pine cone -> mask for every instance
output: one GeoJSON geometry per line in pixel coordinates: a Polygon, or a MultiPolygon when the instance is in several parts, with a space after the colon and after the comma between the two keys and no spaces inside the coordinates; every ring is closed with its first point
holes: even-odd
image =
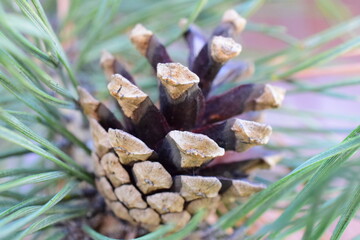
{"type": "Polygon", "coordinates": [[[228,151],[244,152],[252,146],[267,144],[272,131],[271,127],[265,124],[234,118],[238,115],[247,112],[279,107],[284,97],[284,90],[267,84],[249,84],[238,86],[220,95],[209,97],[210,93],[218,86],[251,71],[252,66],[243,62],[235,63],[235,67],[225,63],[240,53],[242,47],[231,38],[243,31],[246,21],[232,9],[225,13],[222,21],[207,42],[195,26],[190,26],[184,35],[190,50],[188,68],[178,63],[173,63],[165,48],[151,31],[138,24],[132,31],[130,38],[139,52],[147,58],[159,78],[160,110],[136,84],[133,78],[111,54],[105,52],[102,57],[101,64],[109,81],[108,88],[110,93],[117,101],[124,118],[123,125],[106,106],[94,98],[84,88],[79,88],[80,104],[89,120],[94,144],[93,158],[96,178],[96,187],[116,216],[130,223],[139,225],[151,231],[155,230],[160,224],[175,223],[177,229],[182,228],[196,211],[202,208],[215,209],[220,201],[230,202],[240,198],[247,197],[265,188],[263,184],[253,183],[244,179],[250,169],[266,164],[271,165],[267,158],[256,159],[238,163],[224,164],[208,167],[208,163],[228,151]],[[220,69],[227,67],[227,72],[220,74],[220,69]],[[199,42],[205,43],[199,48],[199,42]],[[231,179],[236,175],[240,179],[231,179]]]}

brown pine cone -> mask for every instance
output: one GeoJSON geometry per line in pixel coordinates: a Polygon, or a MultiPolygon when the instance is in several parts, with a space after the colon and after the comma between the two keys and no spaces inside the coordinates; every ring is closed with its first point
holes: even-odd
{"type": "Polygon", "coordinates": [[[267,144],[272,131],[271,127],[265,124],[239,119],[234,116],[247,112],[279,107],[284,97],[285,90],[266,84],[251,84],[241,85],[230,90],[221,95],[211,96],[211,92],[217,87],[253,71],[251,64],[236,61],[234,65],[226,64],[229,60],[237,56],[242,47],[231,38],[243,31],[246,21],[232,9],[225,13],[222,21],[207,42],[195,26],[191,25],[184,35],[190,50],[188,68],[179,63],[173,63],[165,48],[151,31],[138,24],[132,31],[130,38],[139,52],[147,58],[159,78],[160,110],[136,84],[133,78],[117,60],[109,53],[103,53],[101,64],[109,81],[108,88],[110,93],[117,101],[123,115],[122,124],[105,105],[94,98],[84,88],[79,88],[80,103],[89,120],[94,144],[94,150],[92,156],[95,168],[96,186],[110,208],[116,216],[132,224],[137,224],[153,232],[160,224],[175,223],[177,230],[185,226],[193,214],[201,208],[216,209],[219,202],[231,202],[241,198],[247,197],[265,188],[263,184],[253,183],[244,179],[249,169],[266,164],[271,165],[265,158],[206,167],[213,159],[224,155],[226,151],[244,152],[253,146],[267,144]],[[235,171],[239,179],[233,179],[235,171]]]}

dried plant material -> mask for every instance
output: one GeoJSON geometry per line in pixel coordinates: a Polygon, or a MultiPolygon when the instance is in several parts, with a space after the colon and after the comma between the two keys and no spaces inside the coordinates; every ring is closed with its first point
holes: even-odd
{"type": "Polygon", "coordinates": [[[112,75],[116,73],[114,68],[114,64],[116,60],[114,56],[110,53],[107,51],[103,50],[101,54],[100,63],[101,66],[103,70],[108,81],[110,81],[112,75]]]}
{"type": "Polygon", "coordinates": [[[236,36],[243,31],[246,25],[246,20],[241,17],[235,10],[227,10],[223,16],[222,22],[215,28],[212,34],[212,36],[214,36],[235,37],[236,36]]]}
{"type": "Polygon", "coordinates": [[[144,56],[146,56],[147,50],[148,52],[149,43],[153,35],[153,33],[149,30],[145,28],[142,24],[137,24],[132,30],[130,34],[130,39],[131,41],[139,52],[144,56]]]}
{"type": "Polygon", "coordinates": [[[163,193],[158,193],[148,196],[147,196],[146,200],[150,207],[156,210],[159,214],[172,213],[179,212],[183,211],[184,205],[185,200],[181,197],[179,193],[165,192],[161,192],[163,193]]]}
{"type": "Polygon", "coordinates": [[[130,216],[129,211],[123,204],[117,201],[106,201],[107,204],[111,209],[117,217],[121,219],[129,222],[133,224],[135,224],[135,223],[134,219],[130,216]]]}
{"type": "Polygon", "coordinates": [[[177,99],[181,96],[190,88],[198,83],[199,83],[199,79],[197,75],[192,72],[186,67],[179,63],[159,63],[157,66],[157,76],[165,88],[167,92],[172,99],[177,99]]]}
{"type": "Polygon", "coordinates": [[[247,164],[242,167],[242,171],[247,174],[251,174],[250,173],[259,169],[270,169],[273,167],[283,159],[283,154],[270,154],[254,160],[252,161],[247,161],[247,164]]]}
{"type": "Polygon", "coordinates": [[[224,64],[229,60],[235,57],[240,54],[241,50],[241,45],[236,43],[233,39],[227,37],[219,36],[214,36],[201,50],[194,61],[191,69],[195,74],[199,76],[200,80],[199,85],[204,95],[207,96],[211,90],[213,82],[216,76],[224,64]]]}
{"type": "Polygon", "coordinates": [[[224,64],[223,66],[216,76],[216,77],[213,82],[212,89],[216,89],[226,83],[235,82],[239,82],[245,79],[250,77],[254,74],[255,70],[255,66],[253,62],[247,61],[237,60],[233,60],[224,64]]]}
{"type": "Polygon", "coordinates": [[[132,83],[135,84],[135,82],[133,78],[130,74],[120,62],[110,53],[104,50],[103,50],[101,55],[100,64],[108,81],[110,81],[113,74],[120,74],[132,83]]]}
{"type": "Polygon", "coordinates": [[[186,208],[186,209],[191,215],[195,214],[201,209],[205,209],[208,213],[209,214],[215,211],[218,205],[220,200],[220,196],[216,196],[218,197],[209,198],[205,198],[193,200],[194,201],[189,202],[186,208]]]}
{"type": "Polygon", "coordinates": [[[272,128],[268,125],[260,123],[238,119],[230,119],[225,121],[211,125],[201,129],[193,130],[196,132],[201,133],[206,135],[215,141],[219,146],[224,148],[227,150],[233,150],[238,152],[242,152],[254,146],[266,144],[269,140],[270,136],[272,132],[272,128]]]}
{"type": "Polygon", "coordinates": [[[237,43],[231,38],[227,38],[220,36],[216,36],[212,39],[211,46],[211,56],[214,61],[222,64],[239,55],[242,49],[241,45],[237,43]]]}
{"type": "Polygon", "coordinates": [[[89,120],[91,133],[95,149],[98,156],[101,157],[109,151],[112,147],[110,144],[109,139],[108,133],[105,130],[95,119],[91,118],[89,120]]]}
{"type": "Polygon", "coordinates": [[[158,142],[166,135],[169,130],[168,124],[165,118],[153,103],[147,95],[136,86],[120,75],[114,74],[108,88],[112,96],[116,98],[124,114],[131,122],[133,126],[135,135],[149,146],[154,148],[158,142]]]}
{"type": "Polygon", "coordinates": [[[129,185],[120,185],[122,186],[116,188],[115,190],[115,194],[117,198],[121,202],[128,208],[136,208],[143,209],[147,207],[147,206],[146,202],[142,199],[141,193],[132,185],[128,184],[129,185]]]}
{"type": "Polygon", "coordinates": [[[236,32],[237,33],[241,33],[244,29],[246,25],[247,21],[242,17],[233,9],[228,9],[224,14],[221,22],[228,23],[228,22],[234,25],[236,32]]]}
{"type": "Polygon", "coordinates": [[[178,231],[184,227],[190,221],[191,215],[186,211],[182,211],[184,212],[174,213],[170,213],[162,214],[161,217],[162,223],[167,224],[173,224],[175,225],[173,231],[178,231]]]}
{"type": "Polygon", "coordinates": [[[276,153],[278,154],[273,154],[264,156],[262,157],[263,161],[263,164],[266,165],[265,169],[269,169],[272,168],[282,160],[284,156],[282,153],[276,153]]]}
{"type": "Polygon", "coordinates": [[[144,194],[148,194],[160,190],[165,189],[169,189],[172,185],[173,181],[171,176],[166,170],[160,163],[156,162],[145,161],[143,162],[135,163],[132,169],[133,175],[135,179],[136,185],[144,194]]]}
{"type": "Polygon", "coordinates": [[[79,94],[79,102],[83,110],[84,114],[97,120],[99,120],[98,113],[97,115],[97,110],[99,106],[101,103],[91,95],[88,91],[81,87],[78,87],[77,90],[79,94]]]}
{"type": "MultiPolygon", "coordinates": [[[[265,84],[264,88],[260,88],[258,89],[259,93],[254,91],[252,95],[251,94],[249,98],[250,104],[249,102],[248,107],[252,110],[262,110],[270,108],[278,108],[281,104],[284,98],[285,94],[285,89],[267,84],[265,84]]],[[[248,111],[247,107],[244,111],[248,111]]]]}
{"type": "Polygon", "coordinates": [[[186,168],[192,168],[199,167],[207,163],[214,158],[220,156],[224,155],[225,151],[216,144],[217,143],[205,135],[188,132],[184,131],[180,131],[174,130],[169,133],[165,138],[166,140],[163,145],[162,158],[171,161],[171,163],[179,169],[186,168]]]}
{"type": "Polygon", "coordinates": [[[241,198],[249,197],[254,194],[266,188],[267,187],[263,184],[253,183],[243,180],[221,179],[222,187],[221,191],[222,195],[222,199],[227,202],[233,202],[241,198]]]}
{"type": "Polygon", "coordinates": [[[97,100],[86,90],[84,88],[78,87],[79,98],[79,102],[84,112],[89,118],[93,118],[97,120],[102,127],[106,130],[110,127],[119,129],[123,129],[122,125],[117,119],[111,111],[102,103],[97,100]]]}
{"type": "Polygon", "coordinates": [[[235,135],[236,142],[235,143],[235,151],[240,152],[246,151],[248,149],[253,146],[259,145],[263,145],[268,143],[270,136],[272,132],[272,128],[268,125],[251,121],[236,119],[233,124],[231,128],[235,135]]]}
{"type": "Polygon", "coordinates": [[[213,166],[204,168],[200,170],[199,174],[203,176],[215,176],[225,178],[243,178],[248,177],[248,175],[257,170],[262,169],[269,169],[277,163],[283,158],[283,154],[273,153],[265,153],[265,156],[239,160],[234,160],[233,162],[225,163],[220,163],[213,166]]]}
{"type": "MultiPolygon", "coordinates": [[[[244,120],[231,118],[241,114],[280,106],[285,90],[265,84],[248,84],[236,87],[221,95],[207,98],[209,94],[216,93],[216,88],[222,84],[236,81],[253,73],[253,64],[242,61],[228,61],[241,53],[241,46],[232,39],[245,28],[246,21],[232,9],[224,14],[222,21],[209,38],[204,37],[200,30],[194,25],[188,26],[183,35],[189,48],[189,68],[179,63],[173,63],[164,46],[156,35],[141,25],[137,25],[130,34],[130,39],[141,54],[145,56],[159,79],[159,90],[160,110],[151,100],[135,83],[132,77],[118,60],[108,52],[103,52],[101,62],[105,74],[109,80],[108,89],[110,93],[117,101],[125,124],[124,128],[115,122],[119,122],[108,109],[84,90],[79,90],[84,111],[90,119],[94,142],[93,158],[97,188],[105,200],[107,205],[119,218],[153,232],[163,224],[175,224],[175,231],[179,230],[187,224],[193,214],[202,208],[206,209],[208,214],[212,214],[217,209],[225,208],[224,203],[245,198],[263,189],[264,185],[251,183],[240,179],[246,178],[253,169],[271,167],[278,160],[270,156],[256,155],[257,159],[247,159],[241,162],[223,163],[225,150],[244,151],[253,146],[267,144],[272,128],[265,124],[248,121],[255,117],[244,120]],[[209,164],[215,158],[214,162],[209,164]]],[[[243,160],[244,157],[238,159],[233,151],[231,160],[243,160]]]]}
{"type": "Polygon", "coordinates": [[[180,175],[182,176],[176,176],[174,180],[174,188],[177,193],[178,191],[183,198],[187,201],[203,198],[212,198],[217,196],[219,191],[221,188],[221,182],[217,178],[213,177],[188,176],[180,175]]]}
{"type": "Polygon", "coordinates": [[[147,147],[145,143],[130,134],[125,132],[121,130],[113,129],[109,129],[109,134],[108,134],[111,145],[114,149],[116,153],[119,157],[120,162],[125,165],[133,164],[138,161],[145,161],[153,154],[153,150],[147,147]]]}
{"type": "Polygon", "coordinates": [[[195,125],[202,113],[204,99],[201,91],[198,86],[199,80],[198,76],[192,72],[186,67],[178,63],[167,63],[163,64],[159,63],[157,66],[157,76],[161,82],[160,92],[162,92],[160,99],[161,112],[162,112],[170,125],[175,128],[180,129],[189,129],[195,125]]]}
{"type": "MultiPolygon", "coordinates": [[[[188,25],[188,29],[183,29],[185,30],[183,34],[184,38],[186,41],[189,50],[188,63],[189,68],[191,68],[193,62],[196,57],[202,48],[206,43],[207,39],[203,34],[199,28],[193,24],[188,25]]],[[[182,29],[185,27],[188,22],[188,20],[183,18],[179,20],[179,25],[182,29]]]]}
{"type": "Polygon", "coordinates": [[[130,209],[129,214],[130,212],[130,214],[136,222],[143,224],[150,225],[154,225],[156,226],[160,224],[160,219],[159,214],[157,214],[154,210],[150,208],[145,208],[147,209],[130,209]]]}
{"type": "Polygon", "coordinates": [[[134,113],[147,98],[148,100],[148,96],[137,87],[128,80],[119,74],[116,74],[111,77],[111,80],[108,86],[109,91],[112,96],[116,98],[122,110],[126,117],[131,118],[135,118],[134,113]]]}
{"type": "Polygon", "coordinates": [[[129,175],[125,169],[122,166],[119,161],[119,159],[114,153],[110,152],[106,154],[101,158],[101,165],[103,168],[106,174],[106,176],[115,188],[116,187],[128,183],[130,183],[130,179],[129,175]]]}
{"type": "Polygon", "coordinates": [[[278,87],[274,87],[268,84],[245,84],[232,89],[220,95],[211,98],[207,100],[206,105],[204,116],[204,122],[210,123],[223,120],[240,114],[245,112],[257,110],[261,110],[271,108],[276,108],[280,106],[284,97],[285,91],[284,89],[278,87]],[[240,104],[234,104],[234,102],[238,102],[240,104]],[[222,106],[228,106],[225,108],[222,106]]]}
{"type": "Polygon", "coordinates": [[[103,168],[100,163],[100,160],[96,153],[92,152],[91,155],[91,157],[93,162],[94,168],[94,172],[97,177],[100,177],[105,176],[105,172],[103,168]]]}
{"type": "Polygon", "coordinates": [[[105,177],[100,177],[102,178],[96,179],[95,183],[97,188],[103,196],[107,199],[111,201],[116,201],[117,199],[117,198],[114,193],[113,189],[111,185],[105,177]]]}
{"type": "Polygon", "coordinates": [[[140,53],[147,58],[148,61],[153,68],[156,73],[158,63],[167,63],[172,62],[167,52],[165,47],[153,33],[142,26],[138,24],[131,32],[130,38],[132,42],[140,53]]]}

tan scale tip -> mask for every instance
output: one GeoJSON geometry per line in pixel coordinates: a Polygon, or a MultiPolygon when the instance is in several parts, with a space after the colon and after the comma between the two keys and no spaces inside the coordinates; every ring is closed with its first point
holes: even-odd
{"type": "Polygon", "coordinates": [[[113,64],[115,60],[115,57],[109,52],[105,50],[104,49],[101,53],[100,63],[101,67],[105,69],[111,67],[112,67],[113,64]]]}
{"type": "Polygon", "coordinates": [[[174,185],[175,191],[179,192],[182,197],[187,201],[204,198],[212,198],[218,196],[218,193],[222,186],[221,182],[215,177],[188,176],[179,175],[174,178],[174,185]]]}
{"type": "Polygon", "coordinates": [[[130,39],[131,41],[139,52],[144,56],[146,56],[146,55],[151,37],[153,36],[153,32],[147,29],[141,24],[137,24],[132,30],[130,34],[130,39]]]}
{"type": "Polygon", "coordinates": [[[108,85],[108,89],[111,95],[116,98],[124,113],[127,117],[131,118],[134,112],[139,106],[149,95],[146,94],[128,80],[119,74],[113,74],[110,81],[108,85]]]}
{"type": "Polygon", "coordinates": [[[183,211],[185,200],[181,197],[179,193],[169,192],[162,192],[147,196],[146,200],[149,205],[158,212],[158,213],[163,214],[171,212],[179,212],[183,211]]]}
{"type": "Polygon", "coordinates": [[[276,108],[280,107],[284,99],[286,91],[285,89],[267,84],[265,84],[264,90],[262,94],[259,97],[255,99],[255,103],[256,105],[254,110],[261,110],[269,108],[276,108]]]}
{"type": "Polygon", "coordinates": [[[232,23],[235,27],[236,32],[239,33],[243,31],[245,27],[247,22],[245,18],[241,17],[234,9],[228,9],[224,14],[222,20],[222,22],[228,22],[232,23]]]}
{"type": "Polygon", "coordinates": [[[115,129],[110,128],[108,132],[109,136],[110,143],[119,157],[120,162],[125,165],[128,165],[140,161],[145,161],[153,154],[153,150],[152,150],[143,142],[137,138],[121,130],[115,129]]]}
{"type": "Polygon", "coordinates": [[[239,55],[242,49],[241,45],[235,42],[232,38],[228,38],[221,36],[216,36],[212,38],[211,47],[211,56],[214,61],[220,63],[224,63],[235,57],[239,55]]]}
{"type": "Polygon", "coordinates": [[[277,154],[270,155],[263,157],[263,160],[266,165],[270,168],[272,168],[281,161],[284,157],[285,156],[281,153],[277,154]]]}
{"type": "Polygon", "coordinates": [[[172,99],[177,99],[195,84],[199,83],[199,78],[196,74],[191,71],[186,67],[179,63],[159,63],[157,66],[157,76],[168,93],[172,99]]]}
{"type": "Polygon", "coordinates": [[[92,137],[96,153],[100,158],[108,152],[111,148],[111,146],[108,138],[108,134],[104,128],[98,123],[98,121],[92,118],[89,118],[90,128],[90,130],[92,137]]]}
{"type": "Polygon", "coordinates": [[[231,202],[234,201],[240,197],[249,197],[256,193],[266,189],[266,185],[258,183],[252,183],[247,181],[241,180],[232,180],[232,185],[228,190],[223,193],[223,199],[226,199],[231,202]]]}
{"type": "Polygon", "coordinates": [[[235,133],[236,140],[235,149],[237,152],[242,152],[248,149],[253,146],[267,144],[269,140],[272,133],[272,129],[269,125],[252,121],[248,121],[239,119],[236,119],[234,123],[230,129],[235,133]]]}
{"type": "Polygon", "coordinates": [[[181,158],[180,162],[181,168],[188,168],[199,167],[204,164],[208,162],[212,159],[219,156],[223,156],[225,154],[225,150],[217,145],[215,141],[205,135],[201,134],[197,134],[185,131],[179,131],[175,130],[168,133],[167,138],[172,139],[180,153],[181,158]]]}
{"type": "Polygon", "coordinates": [[[171,175],[167,171],[160,163],[156,162],[145,161],[143,162],[135,163],[132,169],[133,175],[135,179],[137,187],[145,194],[149,194],[149,193],[163,189],[169,189],[172,185],[173,181],[171,175]]]}
{"type": "Polygon", "coordinates": [[[97,108],[98,109],[100,103],[101,102],[96,99],[85,89],[79,86],[77,88],[79,95],[79,102],[85,114],[86,115],[96,119],[98,119],[98,117],[96,113],[97,108]]]}

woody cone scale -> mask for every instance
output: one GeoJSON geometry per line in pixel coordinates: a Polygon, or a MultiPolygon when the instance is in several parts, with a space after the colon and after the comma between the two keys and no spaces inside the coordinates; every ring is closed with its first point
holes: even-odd
{"type": "Polygon", "coordinates": [[[222,202],[233,202],[241,198],[246,198],[266,187],[262,184],[248,181],[246,177],[250,169],[268,167],[274,164],[273,159],[265,157],[227,164],[209,165],[212,160],[224,155],[226,151],[243,152],[254,146],[267,144],[273,129],[266,124],[240,119],[235,116],[248,112],[280,107],[285,91],[280,88],[266,84],[247,84],[238,86],[220,95],[212,94],[215,89],[223,84],[250,75],[254,67],[248,63],[231,60],[240,54],[242,47],[233,38],[244,29],[246,21],[233,10],[228,10],[224,15],[222,21],[207,40],[196,26],[192,25],[183,34],[189,49],[189,67],[172,61],[165,48],[157,37],[149,30],[139,24],[135,26],[130,35],[131,41],[139,52],[146,57],[156,74],[159,85],[160,105],[159,109],[146,94],[137,86],[135,81],[120,62],[108,52],[104,52],[101,59],[101,65],[108,80],[108,89],[111,96],[116,100],[123,115],[123,121],[119,121],[109,109],[84,89],[79,86],[80,104],[89,121],[94,146],[92,156],[96,179],[96,187],[108,206],[117,217],[131,224],[139,225],[151,231],[156,230],[159,226],[171,223],[175,224],[175,231],[182,228],[201,207],[212,211],[222,202]],[[237,177],[231,173],[237,171],[237,177]]]}

